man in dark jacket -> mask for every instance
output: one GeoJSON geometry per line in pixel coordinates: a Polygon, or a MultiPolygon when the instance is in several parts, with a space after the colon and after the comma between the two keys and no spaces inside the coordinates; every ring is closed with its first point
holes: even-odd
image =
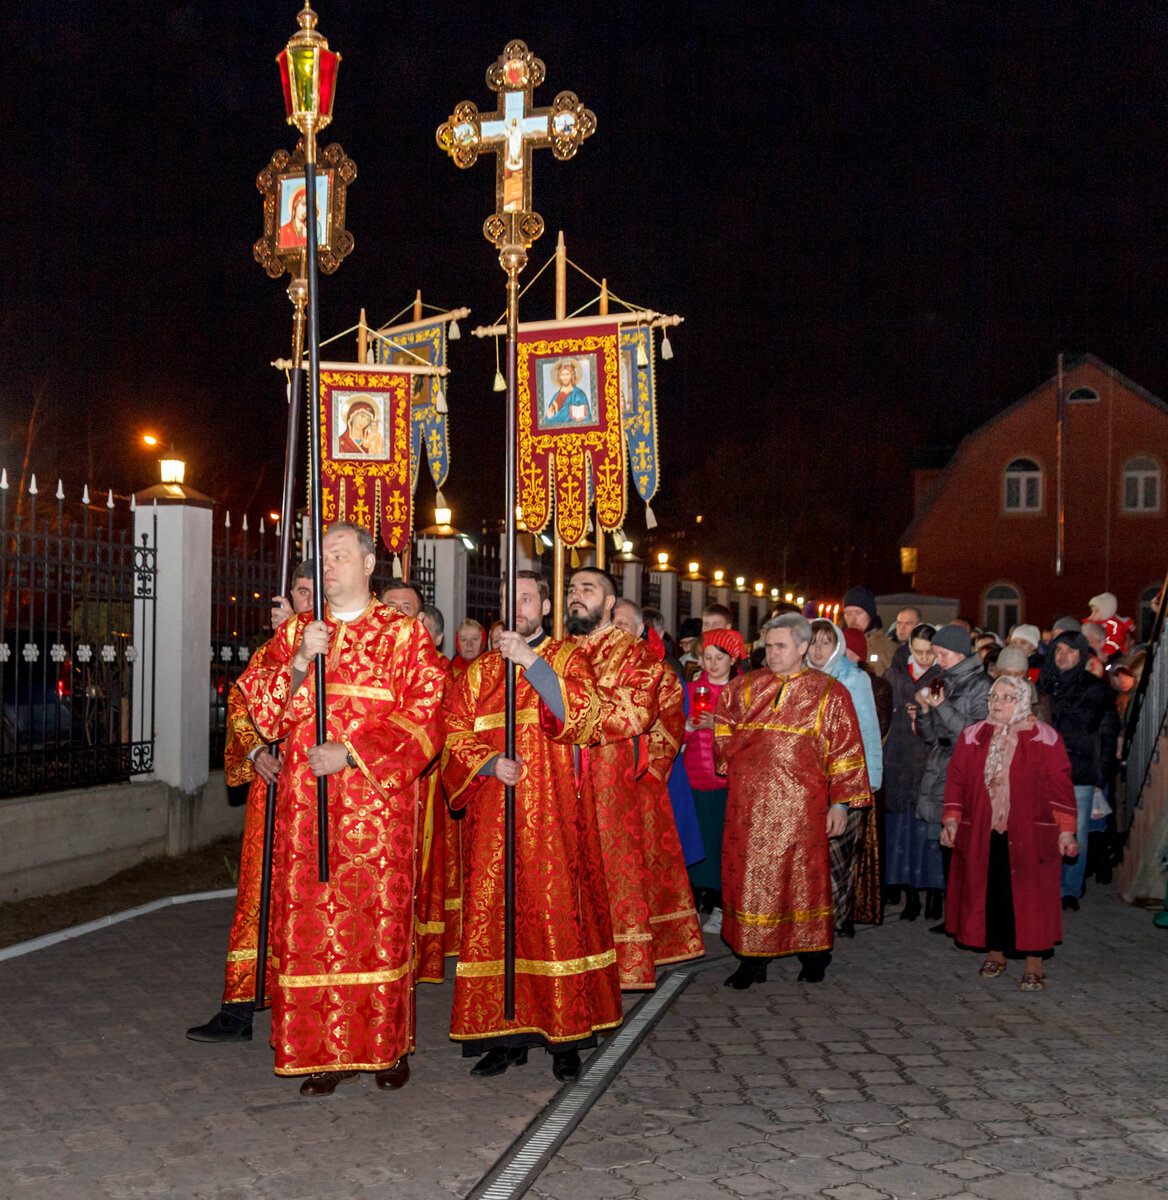
{"type": "Polygon", "coordinates": [[[1088,828],[1094,792],[1103,782],[1102,766],[1105,753],[1114,758],[1117,720],[1108,684],[1087,669],[1092,653],[1086,638],[1080,633],[1064,632],[1053,641],[1037,687],[1050,697],[1052,725],[1062,737],[1070,760],[1078,814],[1077,836],[1080,852],[1077,859],[1063,864],[1061,883],[1063,909],[1078,910],[1086,868],[1088,828]]]}
{"type": "MultiPolygon", "coordinates": [[[[930,834],[939,838],[947,769],[959,736],[964,728],[988,716],[988,696],[992,682],[983,669],[980,658],[974,654],[969,632],[960,625],[945,625],[936,631],[932,642],[941,676],[937,683],[916,693],[918,735],[930,745],[930,752],[921,781],[916,811],[918,816],[930,826],[930,834]]],[[[940,919],[942,915],[942,894],[929,891],[925,915],[929,919],[940,919]]],[[[949,852],[942,850],[947,876],[949,852]]],[[[932,928],[944,933],[942,925],[932,928]]]]}

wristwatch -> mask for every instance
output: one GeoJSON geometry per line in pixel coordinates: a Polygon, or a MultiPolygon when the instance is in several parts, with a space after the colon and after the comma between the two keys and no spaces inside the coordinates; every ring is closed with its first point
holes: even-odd
{"type": "Polygon", "coordinates": [[[346,754],[346,762],[348,767],[351,768],[356,769],[358,765],[351,752],[347,751],[346,754]]]}

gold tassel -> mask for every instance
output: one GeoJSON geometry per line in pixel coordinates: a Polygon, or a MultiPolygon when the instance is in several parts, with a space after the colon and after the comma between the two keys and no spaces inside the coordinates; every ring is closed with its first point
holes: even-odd
{"type": "Polygon", "coordinates": [[[440,382],[435,382],[435,388],[434,401],[436,412],[440,414],[448,414],[448,409],[443,390],[440,382]]]}
{"type": "Polygon", "coordinates": [[[573,570],[576,570],[580,568],[581,564],[580,556],[576,547],[572,547],[570,555],[570,565],[573,570]]]}
{"type": "Polygon", "coordinates": [[[457,319],[450,321],[447,337],[451,340],[458,340],[460,337],[460,330],[457,319]]]}
{"type": "Polygon", "coordinates": [[[403,575],[401,560],[399,555],[395,553],[392,566],[392,576],[396,579],[401,579],[403,575]]]}
{"type": "Polygon", "coordinates": [[[493,389],[496,392],[501,392],[506,391],[506,381],[500,370],[497,370],[494,378],[493,389]]]}
{"type": "Polygon", "coordinates": [[[436,491],[435,506],[437,508],[446,508],[448,507],[440,487],[436,491]]]}
{"type": "Polygon", "coordinates": [[[669,360],[673,358],[673,350],[667,332],[663,331],[663,335],[660,350],[662,360],[669,360]]]}
{"type": "Polygon", "coordinates": [[[649,503],[647,501],[645,509],[645,521],[647,529],[653,529],[657,527],[657,521],[649,503]]]}

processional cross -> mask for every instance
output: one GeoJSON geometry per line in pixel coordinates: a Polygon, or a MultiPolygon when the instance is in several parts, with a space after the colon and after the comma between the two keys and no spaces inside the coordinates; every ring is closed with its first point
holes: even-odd
{"type": "MultiPolygon", "coordinates": [[[[498,250],[500,264],[507,276],[507,390],[505,488],[506,528],[506,590],[504,618],[507,629],[514,630],[517,577],[516,483],[517,449],[518,276],[526,264],[528,247],[544,232],[543,218],[531,208],[531,155],[534,148],[550,145],[557,158],[570,159],[596,128],[596,117],[569,91],[559,93],[550,107],[532,109],[532,90],[545,79],[545,66],[520,40],[513,40],[486,72],[487,86],[502,97],[497,112],[484,117],[473,102],[461,102],[435,134],[438,144],[461,169],[472,166],[481,151],[490,150],[496,154],[496,212],[484,221],[483,234],[498,250]]],[[[505,853],[504,1012],[507,1020],[514,1019],[515,949],[515,787],[505,787],[505,853]]],[[[505,757],[515,759],[515,663],[507,662],[505,678],[505,757]]]]}

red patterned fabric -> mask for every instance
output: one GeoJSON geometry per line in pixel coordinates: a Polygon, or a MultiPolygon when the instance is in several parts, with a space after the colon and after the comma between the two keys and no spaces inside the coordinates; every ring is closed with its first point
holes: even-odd
{"type": "Polygon", "coordinates": [[[574,745],[587,739],[595,716],[595,688],[588,661],[573,644],[546,638],[536,651],[558,674],[565,711],[564,723],[557,722],[519,671],[516,688],[516,751],[524,770],[516,789],[516,959],[514,1020],[504,1018],[504,926],[503,922],[504,788],[495,777],[478,774],[480,768],[504,750],[504,662],[496,650],[477,658],[456,685],[448,705],[443,777],[452,808],[465,811],[463,826],[466,876],[463,933],[455,984],[451,1037],[462,1042],[524,1033],[552,1045],[580,1040],[621,1023],[621,1003],[596,820],[589,796],[577,790],[574,745]]]}
{"type": "Polygon", "coordinates": [[[829,804],[871,805],[871,797],[858,723],[848,691],[830,676],[808,668],[786,678],[763,669],[731,680],[722,691],[715,716],[715,766],[727,776],[728,798],[722,856],[724,941],[739,955],[770,957],[832,948],[834,923],[826,820],[829,804]]]}
{"type": "Polygon", "coordinates": [[[373,600],[353,622],[339,622],[325,613],[332,632],[326,668],[329,740],[342,742],[359,765],[329,776],[330,881],[321,884],[317,871],[317,787],[305,754],[315,742],[315,666],[297,691],[292,692],[292,661],[309,614],[287,621],[272,640],[266,663],[250,663],[239,683],[258,731],[267,739],[286,737],[284,766],[279,775],[272,903],[272,952],[277,974],[273,991],[272,1037],[278,1074],[293,1075],[333,1070],[384,1070],[414,1046],[414,908],[420,776],[441,743],[442,675],[423,625],[373,600]]]}
{"type": "MultiPolygon", "coordinates": [[[[587,750],[585,785],[597,814],[622,989],[654,989],[657,963],[701,956],[704,951],[667,790],[660,775],[664,743],[647,737],[659,715],[664,675],[674,673],[655,658],[645,643],[611,625],[576,640],[587,654],[597,680],[600,709],[592,741],[587,750]],[[656,759],[659,773],[647,775],[652,760],[656,759]]],[[[661,734],[677,744],[681,725],[670,711],[661,734]]]]}

